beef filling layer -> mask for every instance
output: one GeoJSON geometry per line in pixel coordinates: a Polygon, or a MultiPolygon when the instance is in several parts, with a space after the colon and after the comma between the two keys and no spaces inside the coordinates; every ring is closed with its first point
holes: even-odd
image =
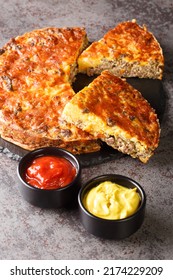
{"type": "Polygon", "coordinates": [[[162,77],[162,68],[159,63],[160,62],[154,61],[149,61],[146,65],[142,65],[138,62],[137,61],[132,63],[127,62],[123,57],[121,57],[115,61],[111,61],[106,59],[102,59],[102,63],[96,67],[87,69],[87,73],[90,77],[91,76],[95,74],[100,74],[103,70],[107,69],[108,70],[114,74],[121,77],[131,77],[148,78],[161,79],[162,77]]]}

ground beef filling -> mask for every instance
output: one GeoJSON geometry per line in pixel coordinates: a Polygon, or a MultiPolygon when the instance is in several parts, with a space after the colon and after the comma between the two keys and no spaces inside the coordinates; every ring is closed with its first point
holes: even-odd
{"type": "Polygon", "coordinates": [[[130,63],[125,60],[121,57],[115,61],[111,61],[106,59],[102,59],[102,62],[96,67],[87,69],[87,73],[90,77],[91,76],[95,74],[100,74],[103,70],[107,69],[115,75],[119,76],[120,77],[131,77],[148,78],[161,79],[162,75],[162,68],[159,63],[160,62],[154,61],[149,61],[146,65],[142,65],[138,62],[136,61],[132,63],[130,63]]]}
{"type": "MultiPolygon", "coordinates": [[[[146,151],[146,147],[143,147],[142,151],[137,147],[136,143],[132,141],[129,139],[128,141],[123,139],[120,137],[115,138],[114,136],[108,136],[108,137],[101,140],[105,141],[109,146],[111,146],[115,149],[116,149],[125,154],[131,155],[134,158],[139,158],[143,161],[145,162],[145,158],[148,158],[149,155],[153,155],[151,154],[153,153],[151,149],[147,149],[146,151]]],[[[140,143],[138,142],[137,142],[138,144],[140,143]]],[[[140,146],[142,146],[141,143],[140,146]]]]}

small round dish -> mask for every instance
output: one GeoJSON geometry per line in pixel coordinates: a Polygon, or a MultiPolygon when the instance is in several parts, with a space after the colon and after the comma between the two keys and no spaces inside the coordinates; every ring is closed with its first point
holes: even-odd
{"type": "Polygon", "coordinates": [[[28,202],[36,206],[43,208],[56,208],[67,207],[71,205],[77,204],[77,197],[79,189],[81,185],[81,168],[80,163],[76,157],[73,154],[66,150],[54,147],[46,147],[38,149],[32,151],[23,156],[18,165],[17,169],[17,173],[19,181],[18,187],[24,199],[28,202]],[[70,183],[63,187],[55,189],[44,189],[35,187],[26,181],[26,171],[33,161],[38,158],[44,156],[52,156],[65,159],[71,163],[76,170],[76,174],[74,178],[70,183]]]}
{"type": "Polygon", "coordinates": [[[86,230],[90,233],[94,235],[102,238],[111,239],[123,239],[128,237],[137,231],[141,226],[144,220],[146,203],[146,197],[145,193],[143,189],[137,182],[132,179],[125,176],[114,174],[108,174],[96,177],[87,182],[79,191],[78,197],[79,211],[80,218],[81,222],[86,230]],[[112,182],[128,188],[136,188],[137,192],[140,196],[141,200],[139,205],[135,213],[125,218],[121,219],[107,219],[98,217],[89,212],[84,205],[84,198],[88,191],[97,186],[101,183],[106,181],[110,181],[112,182]]]}

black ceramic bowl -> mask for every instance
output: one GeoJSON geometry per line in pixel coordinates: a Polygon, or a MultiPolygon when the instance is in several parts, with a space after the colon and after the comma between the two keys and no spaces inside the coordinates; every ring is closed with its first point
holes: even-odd
{"type": "Polygon", "coordinates": [[[19,180],[19,189],[24,199],[28,202],[36,206],[43,208],[58,208],[65,207],[69,205],[73,205],[76,199],[77,204],[77,197],[79,189],[81,185],[81,169],[80,164],[76,157],[71,153],[65,150],[54,147],[44,147],[46,148],[42,148],[29,152],[23,156],[18,165],[17,172],[19,180]],[[76,175],[74,179],[71,183],[64,187],[56,189],[40,189],[30,185],[25,180],[25,176],[26,170],[33,160],[41,156],[49,156],[54,156],[61,157],[67,159],[76,169],[76,175]]]}
{"type": "Polygon", "coordinates": [[[81,222],[87,231],[92,234],[99,237],[110,239],[122,239],[127,237],[131,235],[139,229],[143,223],[145,211],[146,201],[146,196],[144,191],[138,183],[131,179],[127,177],[121,175],[111,174],[99,176],[92,179],[83,186],[80,190],[78,196],[79,209],[80,217],[81,222]],[[94,187],[105,181],[110,181],[118,184],[128,188],[132,188],[136,187],[139,194],[141,198],[140,204],[136,212],[132,215],[126,218],[114,220],[110,220],[97,217],[90,213],[85,207],[83,203],[84,197],[87,192],[94,187]]]}

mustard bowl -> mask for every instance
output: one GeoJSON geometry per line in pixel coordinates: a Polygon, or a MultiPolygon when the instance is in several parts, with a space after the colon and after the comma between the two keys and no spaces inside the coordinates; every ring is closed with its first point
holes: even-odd
{"type": "MultiPolygon", "coordinates": [[[[142,187],[137,182],[132,179],[122,175],[114,174],[106,174],[94,178],[90,180],[80,189],[78,194],[79,214],[80,220],[85,229],[90,233],[98,237],[109,239],[123,239],[128,237],[136,232],[141,226],[144,220],[145,215],[146,201],[146,195],[142,187]],[[97,186],[105,182],[111,182],[128,189],[129,190],[135,189],[139,197],[139,204],[137,208],[134,213],[124,218],[112,218],[106,219],[108,218],[98,216],[92,213],[91,209],[89,210],[86,206],[86,195],[97,186]]],[[[99,207],[102,207],[101,202],[99,207]]]]}

